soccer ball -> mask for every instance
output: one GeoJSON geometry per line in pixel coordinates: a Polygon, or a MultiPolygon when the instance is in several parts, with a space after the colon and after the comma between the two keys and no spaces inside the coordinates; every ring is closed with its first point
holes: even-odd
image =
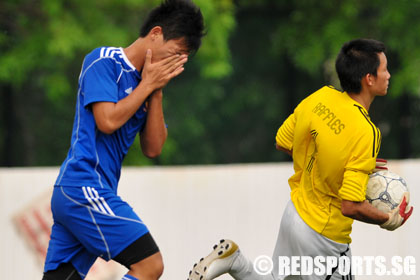
{"type": "Polygon", "coordinates": [[[366,199],[375,207],[383,212],[388,213],[392,210],[396,208],[401,203],[403,196],[404,192],[409,192],[407,185],[404,179],[400,176],[387,170],[371,173],[367,186],[366,193],[366,199]]]}

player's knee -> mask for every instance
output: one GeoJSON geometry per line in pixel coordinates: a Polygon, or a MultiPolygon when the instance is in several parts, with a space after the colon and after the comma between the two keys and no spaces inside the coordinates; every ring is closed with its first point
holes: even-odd
{"type": "Polygon", "coordinates": [[[160,253],[158,253],[151,257],[152,258],[150,262],[146,265],[151,269],[149,269],[149,273],[151,277],[151,279],[159,279],[163,273],[164,269],[164,265],[162,257],[160,253]]]}
{"type": "Polygon", "coordinates": [[[153,280],[157,279],[162,275],[164,267],[163,266],[163,260],[160,252],[158,247],[152,237],[150,233],[146,233],[131,244],[118,255],[113,259],[126,267],[131,271],[131,274],[140,279],[145,280],[153,280]]]}
{"type": "Polygon", "coordinates": [[[164,266],[162,258],[160,254],[161,253],[158,253],[145,259],[137,263],[132,265],[130,270],[140,279],[145,279],[156,280],[160,278],[163,273],[164,269],[164,266]]]}
{"type": "Polygon", "coordinates": [[[164,266],[163,261],[161,258],[161,260],[156,262],[153,271],[154,269],[153,273],[154,275],[153,274],[154,279],[159,279],[162,275],[164,270],[164,266]]]}

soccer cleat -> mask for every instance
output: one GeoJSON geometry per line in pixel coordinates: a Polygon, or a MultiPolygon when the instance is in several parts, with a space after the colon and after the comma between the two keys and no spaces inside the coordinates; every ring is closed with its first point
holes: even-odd
{"type": "Polygon", "coordinates": [[[188,280],[211,280],[221,275],[229,272],[231,268],[234,261],[239,253],[239,249],[237,244],[230,240],[225,240],[221,239],[219,244],[215,245],[213,248],[213,250],[207,257],[200,259],[199,263],[194,265],[193,269],[189,273],[188,280]]]}

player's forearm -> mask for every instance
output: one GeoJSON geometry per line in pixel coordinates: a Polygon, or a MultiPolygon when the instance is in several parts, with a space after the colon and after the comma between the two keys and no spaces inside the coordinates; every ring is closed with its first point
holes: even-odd
{"type": "Polygon", "coordinates": [[[276,143],[276,149],[280,151],[282,151],[286,153],[291,156],[293,155],[293,151],[291,150],[289,150],[281,146],[276,143]]]}
{"type": "Polygon", "coordinates": [[[139,108],[145,101],[154,89],[149,85],[141,82],[131,94],[115,103],[109,102],[102,102],[94,103],[92,107],[93,112],[98,129],[104,133],[111,134],[122,126],[136,113],[139,108]]]}
{"type": "Polygon", "coordinates": [[[162,104],[163,98],[163,94],[161,90],[158,90],[151,95],[149,99],[148,110],[148,114],[146,124],[144,129],[140,137],[140,142],[143,154],[150,158],[152,158],[160,155],[167,137],[167,131],[164,119],[163,109],[162,104]]]}
{"type": "Polygon", "coordinates": [[[376,224],[380,224],[378,225],[385,223],[389,219],[389,215],[377,209],[370,204],[366,201],[361,202],[357,202],[345,200],[343,200],[341,210],[343,215],[353,219],[361,221],[367,223],[376,224]]]}

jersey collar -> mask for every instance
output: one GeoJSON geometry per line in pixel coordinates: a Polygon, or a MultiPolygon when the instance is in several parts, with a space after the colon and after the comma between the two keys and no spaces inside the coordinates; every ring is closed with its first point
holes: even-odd
{"type": "Polygon", "coordinates": [[[129,60],[126,55],[122,47],[118,48],[121,50],[122,56],[122,57],[124,61],[132,70],[136,70],[136,69],[129,60]]]}
{"type": "Polygon", "coordinates": [[[134,71],[139,78],[141,78],[141,74],[134,66],[129,60],[126,55],[123,48],[122,47],[118,48],[121,50],[122,56],[123,59],[125,64],[134,71]]]}

